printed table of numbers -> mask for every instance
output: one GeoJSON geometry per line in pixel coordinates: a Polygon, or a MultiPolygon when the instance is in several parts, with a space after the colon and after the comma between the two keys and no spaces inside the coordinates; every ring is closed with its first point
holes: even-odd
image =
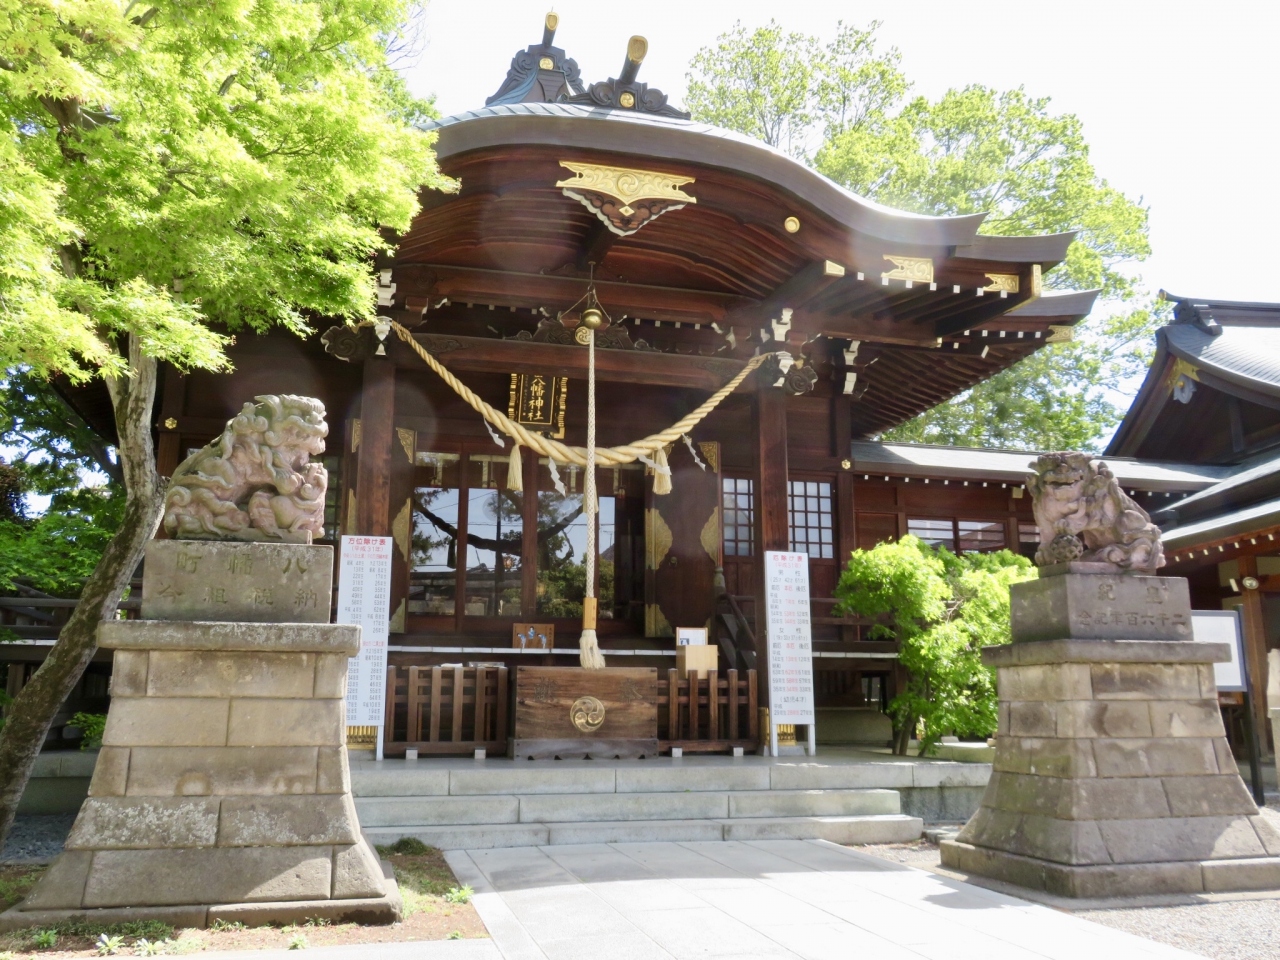
{"type": "Polygon", "coordinates": [[[337,622],[362,626],[360,652],[348,661],[347,724],[354,726],[380,726],[384,722],[389,626],[392,537],[342,536],[341,541],[337,622]]]}
{"type": "Polygon", "coordinates": [[[814,703],[808,562],[808,554],[768,551],[765,555],[767,631],[771,722],[778,724],[796,724],[809,725],[814,723],[814,703]]]}

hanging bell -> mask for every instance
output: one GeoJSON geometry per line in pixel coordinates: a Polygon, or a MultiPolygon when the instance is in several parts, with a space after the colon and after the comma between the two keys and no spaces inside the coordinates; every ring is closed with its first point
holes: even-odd
{"type": "Polygon", "coordinates": [[[604,319],[602,311],[595,307],[589,307],[582,313],[580,322],[582,326],[592,330],[599,330],[604,324],[604,319]]]}

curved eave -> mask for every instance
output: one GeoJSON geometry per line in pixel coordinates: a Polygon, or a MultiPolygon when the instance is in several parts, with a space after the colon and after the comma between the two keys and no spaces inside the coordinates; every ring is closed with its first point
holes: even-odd
{"type": "Polygon", "coordinates": [[[976,236],[969,243],[957,246],[955,256],[959,258],[989,261],[1021,263],[1039,263],[1046,269],[1056,265],[1065,259],[1068,248],[1078,235],[1077,230],[1065,233],[1034,236],[976,236]]]}
{"type": "Polygon", "coordinates": [[[1161,331],[1170,354],[1185,361],[1224,384],[1244,399],[1254,396],[1280,399],[1280,364],[1275,363],[1269,340],[1280,342],[1275,327],[1258,327],[1252,328],[1224,326],[1221,337],[1212,337],[1188,325],[1179,324],[1168,327],[1161,331]]]}
{"type": "Polygon", "coordinates": [[[1096,289],[1084,291],[1047,292],[1040,297],[1010,311],[1007,315],[1012,318],[1037,318],[1060,319],[1070,323],[1078,322],[1090,313],[1100,292],[1096,289]]]}
{"type": "Polygon", "coordinates": [[[1146,375],[1133,401],[1104,452],[1104,456],[1117,456],[1132,455],[1145,436],[1151,421],[1168,400],[1169,393],[1165,384],[1169,362],[1169,353],[1163,328],[1156,332],[1156,350],[1146,375]]]}
{"type": "MultiPolygon", "coordinates": [[[[972,247],[980,240],[1018,241],[1025,238],[978,238],[976,232],[986,214],[951,217],[933,217],[892,210],[848,191],[785,154],[758,141],[706,124],[568,104],[527,103],[488,107],[425,124],[423,128],[437,133],[436,154],[441,161],[470,151],[501,146],[545,145],[633,154],[649,160],[666,160],[715,167],[769,182],[818,209],[843,226],[874,237],[910,245],[972,247]]],[[[1016,260],[1013,244],[1000,244],[1005,256],[987,259],[1016,260]]],[[[1021,262],[1041,262],[1037,257],[1027,257],[1021,262]]]]}

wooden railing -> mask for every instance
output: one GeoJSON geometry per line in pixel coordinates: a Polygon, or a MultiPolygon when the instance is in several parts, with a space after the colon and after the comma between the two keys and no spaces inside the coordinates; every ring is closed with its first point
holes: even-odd
{"type": "Polygon", "coordinates": [[[404,756],[407,749],[416,749],[420,755],[472,755],[476,749],[484,749],[488,755],[504,754],[508,747],[508,670],[505,666],[471,667],[413,666],[405,667],[389,666],[387,676],[387,690],[383,753],[388,756],[404,756]]]}
{"type": "MultiPolygon", "coordinates": [[[[25,640],[53,640],[57,637],[79,599],[58,598],[19,583],[13,595],[0,596],[0,635],[25,640]]],[[[119,608],[127,619],[137,617],[140,606],[140,581],[134,581],[131,598],[120,601],[119,608]]]]}
{"type": "Polygon", "coordinates": [[[657,697],[659,746],[664,752],[675,746],[690,752],[729,752],[734,746],[754,751],[759,742],[757,674],[755,670],[741,672],[733,668],[722,674],[712,670],[700,675],[697,671],[689,671],[687,679],[681,679],[676,669],[668,669],[665,681],[659,680],[657,697]]]}

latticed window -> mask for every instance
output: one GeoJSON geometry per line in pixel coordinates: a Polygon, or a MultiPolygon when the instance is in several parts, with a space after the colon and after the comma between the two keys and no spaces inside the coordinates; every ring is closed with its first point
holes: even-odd
{"type": "Polygon", "coordinates": [[[831,559],[834,555],[832,495],[832,486],[829,482],[793,480],[789,482],[788,505],[791,549],[796,552],[807,553],[811,559],[831,559]]]}
{"type": "Polygon", "coordinates": [[[754,502],[753,481],[749,479],[724,477],[722,481],[722,500],[724,555],[729,556],[752,556],[754,552],[753,532],[754,528],[754,502]]]}
{"type": "Polygon", "coordinates": [[[919,538],[932,547],[944,547],[953,552],[963,553],[976,552],[990,552],[1006,547],[1004,522],[997,520],[970,520],[950,518],[930,518],[908,517],[908,533],[919,538]]]}

